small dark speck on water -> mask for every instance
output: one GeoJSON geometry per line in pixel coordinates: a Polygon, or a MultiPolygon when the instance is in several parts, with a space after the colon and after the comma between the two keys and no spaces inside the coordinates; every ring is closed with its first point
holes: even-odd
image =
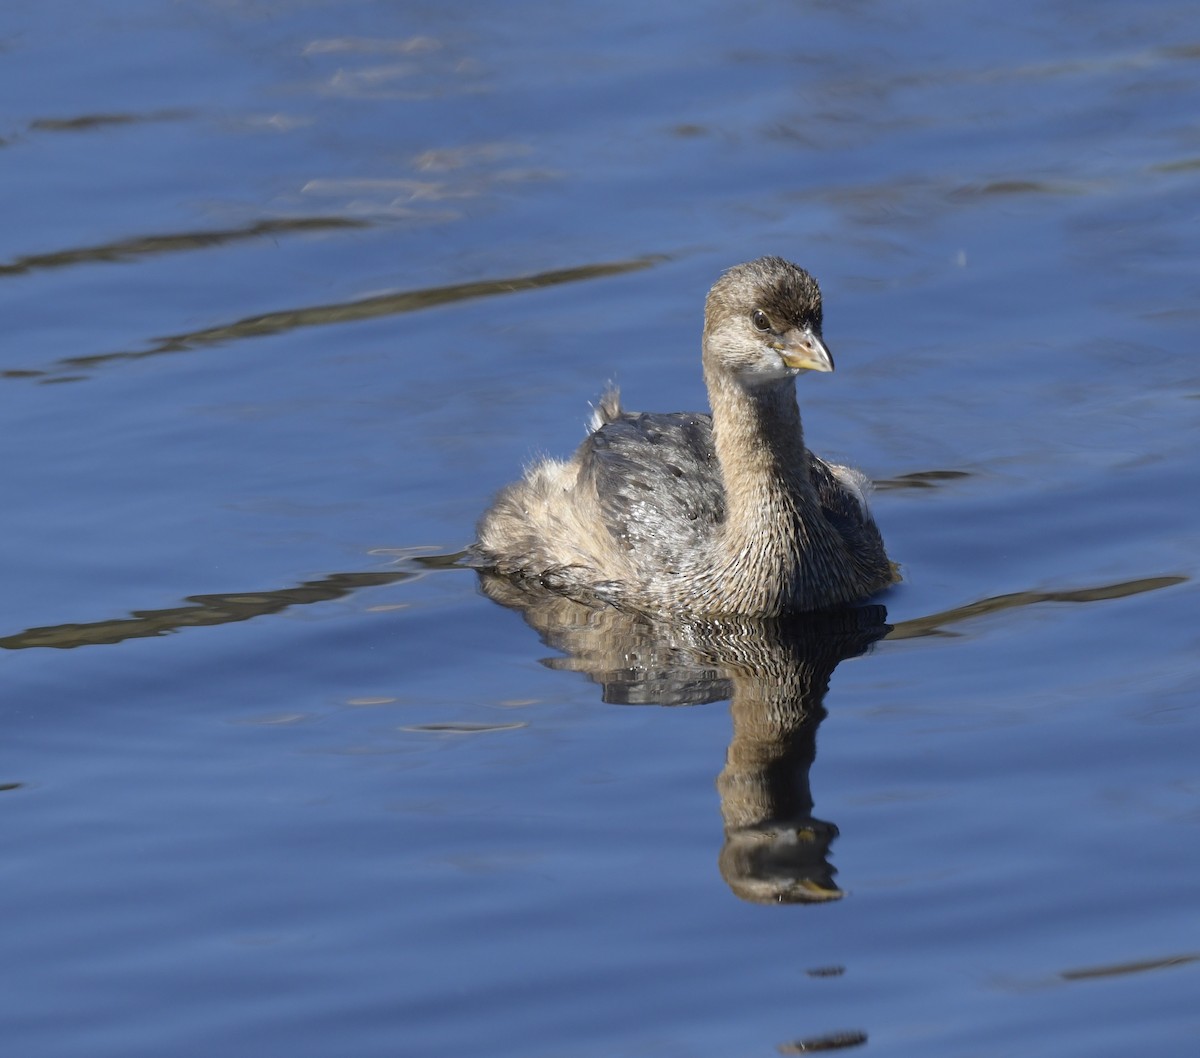
{"type": "Polygon", "coordinates": [[[838,977],[844,975],[845,971],[845,966],[835,965],[834,966],[818,967],[807,970],[806,974],[811,977],[818,978],[825,978],[838,977]]]}
{"type": "MultiPolygon", "coordinates": [[[[264,2],[0,4],[4,225],[0,233],[0,498],[4,860],[4,1051],[25,1058],[197,1054],[448,1058],[681,1054],[812,1054],[862,1046],[917,1056],[1195,1054],[1195,878],[1200,876],[1196,619],[1200,598],[1196,241],[1200,38],[1187,0],[1017,0],[1004,4],[738,2],[582,5],[296,1],[264,2]],[[707,409],[700,353],[704,296],[725,268],[769,254],[797,262],[821,282],[823,333],[838,369],[797,379],[806,445],[875,479],[870,505],[903,580],[862,607],[781,622],[663,621],[491,582],[470,549],[478,516],[531,459],[569,456],[610,379],[629,409],[688,418],[707,409]]],[[[715,512],[699,500],[683,508],[680,532],[705,529],[715,512]]]]}

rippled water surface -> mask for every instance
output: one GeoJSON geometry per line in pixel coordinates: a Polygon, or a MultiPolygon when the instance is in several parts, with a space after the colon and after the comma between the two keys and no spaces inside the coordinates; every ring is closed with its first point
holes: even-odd
{"type": "Polygon", "coordinates": [[[0,193],[2,597],[3,1040],[20,1056],[730,1056],[842,1048],[883,1056],[1194,1055],[1200,1032],[1200,726],[1198,669],[1200,18],[1192,2],[595,4],[61,1],[0,12],[0,193]],[[570,452],[604,382],[616,378],[632,408],[702,408],[697,339],[703,295],[721,268],[769,252],[799,260],[821,279],[837,374],[800,380],[808,442],[877,479],[876,513],[905,582],[845,623],[657,630],[561,604],[514,610],[502,587],[449,564],[492,494],[536,454],[570,452]]]}

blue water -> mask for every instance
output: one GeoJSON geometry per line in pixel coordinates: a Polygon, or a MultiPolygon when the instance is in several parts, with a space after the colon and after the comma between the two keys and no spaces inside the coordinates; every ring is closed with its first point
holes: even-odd
{"type": "Polygon", "coordinates": [[[3,1041],[22,1058],[253,1055],[721,1056],[790,1053],[834,1045],[879,1056],[1194,1056],[1200,1035],[1198,554],[1200,21],[1187,3],[819,4],[430,4],[61,2],[0,12],[0,191],[8,208],[0,240],[0,489],[6,558],[0,607],[3,1041]],[[493,493],[539,453],[568,454],[600,389],[615,378],[631,408],[702,409],[697,332],[704,293],[722,268],[766,252],[797,259],[821,280],[836,375],[801,380],[808,442],[876,478],[875,512],[905,581],[882,599],[888,624],[851,641],[744,636],[719,645],[637,639],[635,630],[496,606],[470,571],[418,560],[459,551],[493,493]],[[820,641],[829,690],[784,680],[820,641]],[[763,789],[760,814],[735,791],[763,789]]]}

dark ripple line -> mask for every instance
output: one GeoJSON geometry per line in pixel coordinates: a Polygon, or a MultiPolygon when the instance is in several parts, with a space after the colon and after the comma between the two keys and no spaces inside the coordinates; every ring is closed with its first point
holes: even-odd
{"type": "Polygon", "coordinates": [[[123,112],[101,112],[79,115],[68,118],[42,118],[31,121],[28,126],[31,131],[56,132],[68,132],[91,131],[99,128],[166,121],[182,120],[192,117],[192,112],[180,109],[156,111],[142,114],[123,112]]]}
{"type": "Polygon", "coordinates": [[[885,638],[891,640],[956,634],[945,630],[943,626],[1010,609],[1050,602],[1081,603],[1112,600],[1175,586],[1188,581],[1190,577],[1177,575],[1142,578],[1106,585],[1063,591],[1024,591],[986,598],[966,605],[926,616],[896,623],[885,638]]]}
{"type": "MultiPolygon", "coordinates": [[[[113,362],[186,351],[227,342],[282,333],[305,327],[330,325],[401,314],[469,300],[544,288],[561,284],[629,273],[648,268],[667,259],[664,255],[647,255],[623,261],[598,263],[525,275],[391,293],[358,300],[270,312],[240,319],[230,323],[160,338],[148,349],[66,358],[57,362],[60,368],[73,369],[94,367],[113,362]]],[[[25,372],[4,372],[0,377],[37,377],[47,382],[49,372],[25,372]]]]}
{"type": "Polygon", "coordinates": [[[799,1055],[852,1048],[866,1044],[868,1040],[867,1033],[859,1030],[848,1030],[794,1041],[777,1046],[778,1052],[783,1055],[799,1055]]]}
{"type": "Polygon", "coordinates": [[[82,646],[116,644],[130,639],[162,636],[188,628],[229,624],[278,613],[294,606],[326,602],[340,598],[360,589],[397,583],[421,575],[409,569],[378,572],[336,573],[317,580],[304,582],[297,587],[254,592],[194,595],[185,598],[192,605],[145,611],[133,611],[131,616],[88,623],[68,623],[32,628],[0,639],[0,648],[12,650],[35,648],[69,649],[82,646]]]}
{"type": "Polygon", "coordinates": [[[1154,959],[1150,959],[1063,971],[1059,976],[1066,981],[1079,981],[1092,980],[1116,976],[1122,976],[1178,967],[1191,964],[1200,961],[1200,954],[1185,954],[1154,959]]]}
{"type": "Polygon", "coordinates": [[[893,478],[875,480],[873,484],[875,488],[881,491],[904,489],[927,489],[936,487],[944,482],[959,480],[973,476],[969,472],[953,470],[930,470],[903,474],[893,478]]]}
{"type": "Polygon", "coordinates": [[[288,233],[370,227],[369,221],[335,216],[315,216],[264,220],[239,228],[134,237],[94,246],[21,256],[9,263],[0,265],[0,276],[27,274],[32,271],[59,268],[82,264],[120,262],[147,255],[202,249],[234,242],[288,233]]]}

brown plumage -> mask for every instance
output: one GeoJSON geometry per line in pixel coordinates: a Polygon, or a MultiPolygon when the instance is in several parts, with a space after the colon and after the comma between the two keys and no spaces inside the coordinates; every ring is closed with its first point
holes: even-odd
{"type": "Polygon", "coordinates": [[[615,391],[604,396],[593,419],[592,431],[570,461],[543,460],[502,492],[480,521],[475,555],[487,568],[573,596],[649,613],[769,616],[822,609],[863,600],[895,581],[895,574],[865,500],[867,480],[855,470],[825,463],[805,448],[793,380],[803,370],[831,371],[834,367],[821,335],[821,297],[815,280],[804,270],[775,256],[729,269],[708,292],[702,362],[713,415],[623,413],[615,391]]]}

